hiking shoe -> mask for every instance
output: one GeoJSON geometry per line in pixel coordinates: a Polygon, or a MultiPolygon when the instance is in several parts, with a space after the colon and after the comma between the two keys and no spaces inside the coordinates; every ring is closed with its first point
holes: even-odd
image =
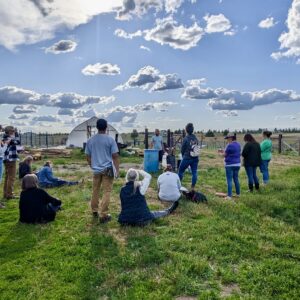
{"type": "Polygon", "coordinates": [[[228,196],[227,196],[223,199],[226,200],[232,200],[232,197],[228,196]]]}
{"type": "Polygon", "coordinates": [[[5,205],[4,204],[0,202],[0,209],[4,209],[5,207],[5,205]]]}
{"type": "Polygon", "coordinates": [[[97,212],[92,212],[93,217],[98,218],[99,218],[99,213],[97,212]]]}
{"type": "Polygon", "coordinates": [[[103,217],[100,217],[99,220],[100,223],[103,224],[107,223],[107,222],[111,221],[112,218],[110,214],[107,215],[103,217]]]}
{"type": "Polygon", "coordinates": [[[169,209],[169,212],[170,214],[176,210],[179,204],[178,200],[177,202],[176,200],[169,209]]]}

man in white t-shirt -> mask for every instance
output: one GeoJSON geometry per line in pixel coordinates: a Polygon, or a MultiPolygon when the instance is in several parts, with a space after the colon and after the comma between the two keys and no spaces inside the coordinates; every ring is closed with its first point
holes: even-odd
{"type": "Polygon", "coordinates": [[[172,166],[168,164],[166,168],[164,173],[159,176],[157,182],[159,194],[158,195],[160,200],[165,201],[169,201],[174,202],[178,201],[181,195],[180,191],[181,185],[181,183],[179,177],[176,173],[172,172],[172,166]]]}

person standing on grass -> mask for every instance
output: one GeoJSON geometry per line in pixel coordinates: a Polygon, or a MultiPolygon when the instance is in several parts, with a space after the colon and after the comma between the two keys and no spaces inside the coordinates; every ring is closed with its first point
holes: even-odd
{"type": "Polygon", "coordinates": [[[272,156],[272,142],[270,138],[272,134],[272,132],[268,131],[264,131],[263,134],[263,140],[260,145],[261,151],[261,156],[262,162],[261,160],[260,170],[263,176],[263,183],[264,185],[268,184],[269,180],[269,168],[268,168],[270,160],[271,160],[272,156]]]}
{"type": "Polygon", "coordinates": [[[58,178],[54,177],[52,167],[52,163],[49,161],[48,160],[45,164],[37,174],[36,174],[38,178],[40,188],[51,188],[60,187],[66,185],[70,186],[73,185],[78,185],[79,183],[78,181],[72,182],[73,181],[68,181],[58,178]]]}
{"type": "Polygon", "coordinates": [[[17,132],[14,127],[8,126],[4,128],[5,133],[2,142],[6,143],[7,145],[4,155],[3,162],[4,160],[5,174],[4,178],[3,195],[6,200],[17,198],[13,193],[14,185],[16,174],[16,164],[19,159],[17,149],[17,145],[20,145],[20,141],[17,132]]]}
{"type": "Polygon", "coordinates": [[[178,205],[178,201],[176,201],[167,209],[159,211],[155,211],[151,212],[148,207],[145,197],[146,193],[151,181],[151,175],[146,172],[142,170],[129,169],[126,175],[126,184],[122,188],[120,193],[121,207],[121,212],[119,216],[118,221],[121,225],[142,226],[148,225],[152,220],[164,217],[172,213],[176,209],[178,205]],[[139,181],[139,176],[143,177],[143,181],[139,181]]]}
{"type": "Polygon", "coordinates": [[[30,174],[32,173],[31,166],[32,160],[33,162],[33,157],[31,156],[27,156],[23,161],[19,163],[19,179],[22,179],[25,175],[30,174]]]}
{"type": "Polygon", "coordinates": [[[248,180],[248,182],[249,192],[253,192],[253,185],[255,185],[255,189],[259,191],[259,180],[256,174],[257,166],[258,168],[261,164],[261,151],[260,144],[256,141],[252,135],[248,133],[244,136],[244,140],[246,143],[243,149],[242,154],[242,155],[244,159],[244,166],[247,174],[248,180]]]}
{"type": "Polygon", "coordinates": [[[200,148],[198,140],[194,134],[193,135],[194,129],[194,127],[192,123],[188,123],[185,128],[187,135],[183,140],[181,150],[182,157],[183,157],[181,162],[179,168],[178,174],[181,181],[182,181],[185,170],[189,167],[191,168],[192,174],[192,182],[191,186],[192,190],[194,190],[197,180],[197,175],[198,164],[199,160],[200,148]]]}
{"type": "Polygon", "coordinates": [[[241,165],[241,158],[240,160],[241,152],[241,148],[240,144],[236,141],[236,134],[232,133],[228,133],[226,137],[224,138],[226,139],[228,144],[227,145],[224,152],[224,159],[226,176],[227,184],[227,195],[225,199],[229,200],[232,199],[232,180],[233,180],[235,187],[237,197],[241,196],[240,195],[240,190],[239,177],[238,179],[239,172],[241,165]]]}
{"type": "Polygon", "coordinates": [[[51,196],[45,191],[39,188],[38,187],[38,177],[34,174],[28,174],[23,177],[22,183],[22,191],[20,195],[19,209],[20,215],[19,222],[32,224],[39,223],[45,223],[49,222],[54,221],[57,212],[60,208],[62,203],[61,201],[51,196]]]}
{"type": "Polygon", "coordinates": [[[87,141],[85,152],[87,159],[89,165],[93,171],[93,189],[91,203],[92,215],[99,218],[100,223],[105,223],[111,221],[111,215],[107,212],[109,212],[110,195],[112,191],[114,177],[118,177],[119,171],[119,150],[116,141],[110,136],[106,134],[108,125],[106,120],[98,118],[96,126],[99,132],[87,141]],[[99,193],[102,186],[103,196],[99,207],[99,193]]]}
{"type": "MultiPolygon", "coordinates": [[[[7,147],[7,143],[3,141],[0,141],[0,183],[1,185],[3,174],[3,160],[5,151],[7,147]]],[[[4,204],[0,202],[0,209],[3,208],[5,208],[5,205],[4,204]]]]}
{"type": "Polygon", "coordinates": [[[151,148],[159,151],[159,162],[162,162],[163,152],[163,139],[160,133],[159,129],[155,129],[155,134],[152,138],[151,143],[151,148]]]}

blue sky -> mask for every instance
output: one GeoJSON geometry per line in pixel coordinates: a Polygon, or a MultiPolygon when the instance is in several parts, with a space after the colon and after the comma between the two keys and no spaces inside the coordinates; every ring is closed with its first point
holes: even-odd
{"type": "Polygon", "coordinates": [[[44,131],[69,131],[77,124],[94,115],[107,118],[118,129],[125,132],[137,128],[183,128],[187,122],[193,122],[197,129],[223,129],[291,127],[300,127],[300,27],[300,0],[184,0],[114,0],[110,1],[76,0],[66,2],[59,0],[0,0],[0,114],[1,124],[14,124],[23,130],[44,131]]]}

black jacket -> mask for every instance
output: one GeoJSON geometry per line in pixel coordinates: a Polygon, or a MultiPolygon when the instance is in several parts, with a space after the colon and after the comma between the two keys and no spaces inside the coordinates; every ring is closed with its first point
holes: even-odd
{"type": "Polygon", "coordinates": [[[56,215],[56,214],[48,205],[50,202],[53,206],[57,206],[61,205],[61,201],[56,199],[52,197],[45,191],[41,189],[37,188],[32,188],[21,192],[19,205],[20,215],[20,222],[27,223],[46,223],[54,220],[56,215]]]}
{"type": "Polygon", "coordinates": [[[244,159],[244,166],[246,167],[250,166],[251,167],[257,167],[261,165],[261,151],[260,144],[256,142],[247,142],[244,147],[242,153],[242,155],[244,159]]]}
{"type": "Polygon", "coordinates": [[[121,224],[138,225],[150,221],[154,218],[153,214],[150,211],[145,200],[145,196],[140,193],[139,188],[137,188],[136,192],[137,193],[133,194],[133,182],[128,182],[121,190],[120,194],[121,204],[121,212],[119,216],[118,220],[121,224]]]}
{"type": "Polygon", "coordinates": [[[31,174],[31,169],[30,165],[27,164],[23,162],[22,161],[19,165],[19,179],[22,179],[25,175],[30,174],[31,174]]]}

